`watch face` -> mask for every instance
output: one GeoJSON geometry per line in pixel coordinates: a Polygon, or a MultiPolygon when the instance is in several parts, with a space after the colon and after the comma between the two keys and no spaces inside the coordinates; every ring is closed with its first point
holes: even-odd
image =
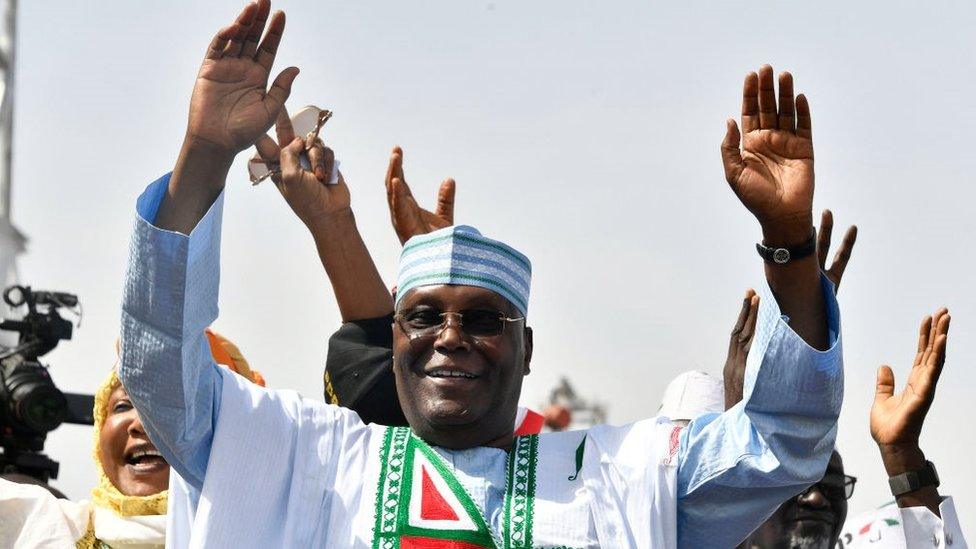
{"type": "Polygon", "coordinates": [[[788,249],[782,248],[777,248],[773,254],[773,258],[774,262],[779,264],[783,264],[788,262],[790,258],[790,253],[788,249]]]}

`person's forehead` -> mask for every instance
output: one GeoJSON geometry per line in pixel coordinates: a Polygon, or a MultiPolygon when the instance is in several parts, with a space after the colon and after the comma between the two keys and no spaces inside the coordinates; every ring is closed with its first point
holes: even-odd
{"type": "Polygon", "coordinates": [[[419,305],[428,305],[446,309],[460,309],[478,306],[486,306],[501,310],[508,310],[512,307],[509,301],[501,295],[493,291],[475,286],[441,284],[413,288],[403,297],[400,303],[400,309],[410,308],[419,305]]]}
{"type": "Polygon", "coordinates": [[[111,401],[127,398],[128,396],[127,392],[124,387],[120,383],[114,388],[109,395],[108,400],[111,401]]]}

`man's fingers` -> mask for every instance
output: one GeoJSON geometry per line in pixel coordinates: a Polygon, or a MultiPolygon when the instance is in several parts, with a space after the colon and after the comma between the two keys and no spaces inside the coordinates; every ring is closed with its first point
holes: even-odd
{"type": "Polygon", "coordinates": [[[747,133],[755,130],[759,128],[759,102],[758,98],[759,88],[759,83],[758,76],[755,72],[751,72],[746,75],[743,86],[743,96],[741,117],[742,131],[747,133]]]}
{"type": "Polygon", "coordinates": [[[852,254],[853,248],[855,244],[857,236],[857,226],[851,226],[847,231],[837,251],[832,260],[830,271],[835,277],[836,282],[835,286],[835,290],[839,285],[852,254]]]}
{"type": "Polygon", "coordinates": [[[286,18],[284,12],[277,10],[271,18],[266,34],[257,49],[254,59],[269,72],[272,68],[277,51],[284,31],[286,18]]]}
{"type": "Polygon", "coordinates": [[[945,352],[949,328],[951,321],[951,317],[946,310],[946,313],[940,317],[935,332],[935,342],[933,345],[933,352],[929,361],[930,365],[941,367],[941,362],[945,361],[945,352]]]}
{"type": "Polygon", "coordinates": [[[278,160],[280,150],[278,145],[269,135],[263,134],[255,144],[259,157],[266,162],[277,162],[278,160]]]}
{"type": "Polygon", "coordinates": [[[933,316],[930,325],[930,329],[927,342],[927,350],[931,350],[936,338],[938,332],[938,328],[942,318],[948,314],[948,310],[944,307],[937,310],[933,316]]]}
{"type": "Polygon", "coordinates": [[[795,118],[793,80],[792,75],[788,72],[781,72],[778,78],[779,90],[778,129],[791,132],[795,132],[795,118]]]}
{"type": "Polygon", "coordinates": [[[437,216],[445,220],[449,225],[453,225],[456,184],[452,178],[448,178],[443,181],[438,191],[436,208],[435,212],[437,216]]]}
{"type": "Polygon", "coordinates": [[[799,94],[796,98],[796,135],[808,139],[812,139],[812,132],[810,108],[807,98],[804,94],[799,94]]]}
{"type": "Polygon", "coordinates": [[[280,154],[281,172],[283,180],[292,181],[300,177],[300,173],[302,170],[300,163],[300,155],[304,149],[304,144],[301,139],[295,138],[286,146],[281,149],[280,154]]]}
{"type": "Polygon", "coordinates": [[[234,36],[239,31],[237,22],[222,28],[214,37],[209,45],[208,50],[205,56],[206,59],[216,60],[221,58],[228,43],[234,36]]]}
{"type": "Polygon", "coordinates": [[[886,365],[882,365],[877,371],[876,382],[876,387],[875,404],[882,403],[893,396],[895,385],[894,375],[890,367],[886,365]]]}
{"type": "Polygon", "coordinates": [[[832,212],[828,209],[824,209],[822,213],[821,223],[818,232],[817,247],[818,259],[821,270],[825,270],[825,263],[829,250],[831,239],[833,224],[832,212]]]}
{"type": "Polygon", "coordinates": [[[393,191],[393,186],[392,182],[395,177],[398,177],[398,173],[402,172],[402,150],[399,146],[395,146],[391,152],[391,155],[388,163],[388,167],[385,179],[385,184],[387,192],[388,201],[392,199],[393,191]]]}
{"type": "Polygon", "coordinates": [[[288,67],[281,72],[275,80],[272,86],[268,91],[264,99],[266,105],[266,109],[271,112],[277,112],[283,107],[285,102],[290,94],[292,85],[299,72],[298,67],[288,67]]]}
{"type": "Polygon", "coordinates": [[[327,165],[327,155],[325,145],[320,139],[316,139],[309,148],[307,143],[303,144],[307,151],[309,161],[312,173],[319,182],[326,182],[329,173],[326,169],[327,165]]]}
{"type": "Polygon", "coordinates": [[[290,143],[296,137],[289,114],[285,105],[282,105],[278,112],[275,124],[276,135],[279,143],[290,143]]]}
{"type": "Polygon", "coordinates": [[[731,333],[734,339],[744,328],[750,309],[752,298],[755,294],[754,290],[748,289],[746,293],[745,297],[743,298],[739,313],[731,333]]]}
{"type": "Polygon", "coordinates": [[[777,129],[777,109],[775,97],[773,70],[771,66],[767,65],[763,65],[760,69],[759,74],[759,107],[760,129],[777,129]]]}
{"type": "Polygon", "coordinates": [[[391,203],[391,209],[393,216],[395,230],[402,245],[413,235],[422,233],[421,226],[421,220],[419,216],[418,208],[405,183],[400,178],[393,178],[393,184],[394,188],[393,197],[391,203]]]}
{"type": "Polygon", "coordinates": [[[270,11],[271,4],[269,0],[259,0],[257,6],[255,16],[245,37],[240,55],[242,57],[249,58],[253,57],[256,52],[260,38],[266,24],[270,11]]]}
{"type": "Polygon", "coordinates": [[[747,343],[747,351],[751,346],[752,341],[758,317],[758,313],[760,302],[760,297],[754,291],[749,303],[749,313],[744,326],[742,337],[746,339],[747,343]]]}
{"type": "Polygon", "coordinates": [[[738,179],[744,168],[744,164],[739,146],[740,142],[740,135],[739,130],[734,120],[730,118],[727,121],[727,130],[721,146],[721,151],[726,178],[730,185],[735,189],[737,184],[738,179]]]}
{"type": "Polygon", "coordinates": [[[257,10],[257,5],[252,1],[242,10],[235,22],[235,32],[228,42],[223,51],[223,56],[235,57],[239,55],[243,47],[243,43],[254,20],[257,10]]]}
{"type": "Polygon", "coordinates": [[[922,321],[919,330],[919,334],[917,348],[917,354],[914,363],[915,366],[919,365],[922,361],[925,352],[928,346],[929,333],[931,329],[932,320],[932,316],[925,316],[922,321]]]}

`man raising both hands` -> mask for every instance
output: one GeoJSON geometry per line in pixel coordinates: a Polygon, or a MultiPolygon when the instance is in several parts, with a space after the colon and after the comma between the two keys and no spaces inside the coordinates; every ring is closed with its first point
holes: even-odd
{"type": "MultiPolygon", "coordinates": [[[[484,237],[472,227],[448,227],[407,240],[401,255],[393,332],[393,366],[399,400],[410,427],[365,426],[354,412],[287,392],[258,389],[215,367],[206,349],[203,329],[216,318],[222,190],[231,159],[271,127],[297,71],[285,69],[268,92],[264,88],[284,22],[283,14],[272,16],[266,38],[259,39],[271,6],[265,0],[250,6],[213,41],[194,90],[187,139],[173,174],[150,185],[139,201],[124,297],[121,376],[153,440],[175,470],[201,493],[190,546],[351,547],[732,547],[782,502],[820,477],[833,445],[843,389],[837,311],[831,285],[819,278],[816,258],[804,248],[813,231],[810,216],[813,182],[808,109],[800,104],[800,132],[794,131],[792,89],[784,90],[782,115],[777,119],[770,68],[746,79],[745,152],[732,151],[738,134],[731,125],[724,150],[733,189],[761,223],[771,259],[766,276],[775,294],[762,300],[742,403],[722,414],[699,418],[680,431],[665,418],[652,418],[626,426],[516,437],[514,423],[522,379],[529,371],[533,346],[531,329],[526,326],[531,269],[528,258],[504,243],[484,237]]],[[[315,185],[298,166],[298,139],[281,153],[283,186],[299,180],[315,185]]]]}

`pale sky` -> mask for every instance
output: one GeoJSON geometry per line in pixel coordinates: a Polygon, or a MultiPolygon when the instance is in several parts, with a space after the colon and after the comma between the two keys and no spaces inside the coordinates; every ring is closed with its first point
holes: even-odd
{"type": "MultiPolygon", "coordinates": [[[[390,227],[382,180],[390,147],[404,146],[407,179],[421,202],[431,204],[441,178],[458,180],[457,220],[515,245],[533,260],[534,276],[529,320],[535,331],[534,369],[524,385],[523,403],[538,406],[561,375],[569,377],[582,394],[605,403],[614,424],[652,416],[668,380],[687,369],[720,373],[742,292],[764,282],[754,243],[760,236],[758,225],[726,187],[718,151],[726,117],[738,115],[743,74],[765,62],[789,71],[812,105],[817,177],[815,209],[834,209],[837,238],[850,222],[860,225],[858,244],[840,292],[846,368],[846,393],[838,442],[848,473],[859,477],[850,515],[890,501],[886,478],[867,426],[877,366],[890,363],[900,390],[913,356],[919,320],[944,304],[953,315],[948,361],[923,433],[922,448],[939,469],[944,493],[954,495],[964,529],[976,537],[976,479],[971,470],[976,433],[967,420],[974,413],[976,300],[972,291],[974,215],[976,57],[971,55],[976,7],[963,1],[924,6],[906,2],[823,3],[731,2],[714,7],[693,3],[540,1],[359,3],[283,0],[274,4],[290,17],[276,67],[300,66],[290,106],[313,104],[336,111],[324,137],[340,157],[361,231],[387,281],[392,282],[399,245],[390,227]]],[[[60,388],[91,393],[113,364],[123,275],[135,198],[148,183],[172,168],[181,142],[194,75],[212,34],[237,14],[242,2],[21,1],[12,219],[31,241],[20,264],[23,283],[78,293],[87,313],[76,337],[45,357],[60,388]]],[[[326,342],[341,320],[310,237],[271,185],[250,187],[242,154],[228,178],[224,223],[220,330],[234,340],[271,385],[321,399],[326,342]]],[[[82,499],[95,482],[89,427],[65,426],[50,435],[46,451],[61,463],[60,489],[82,499]]]]}

